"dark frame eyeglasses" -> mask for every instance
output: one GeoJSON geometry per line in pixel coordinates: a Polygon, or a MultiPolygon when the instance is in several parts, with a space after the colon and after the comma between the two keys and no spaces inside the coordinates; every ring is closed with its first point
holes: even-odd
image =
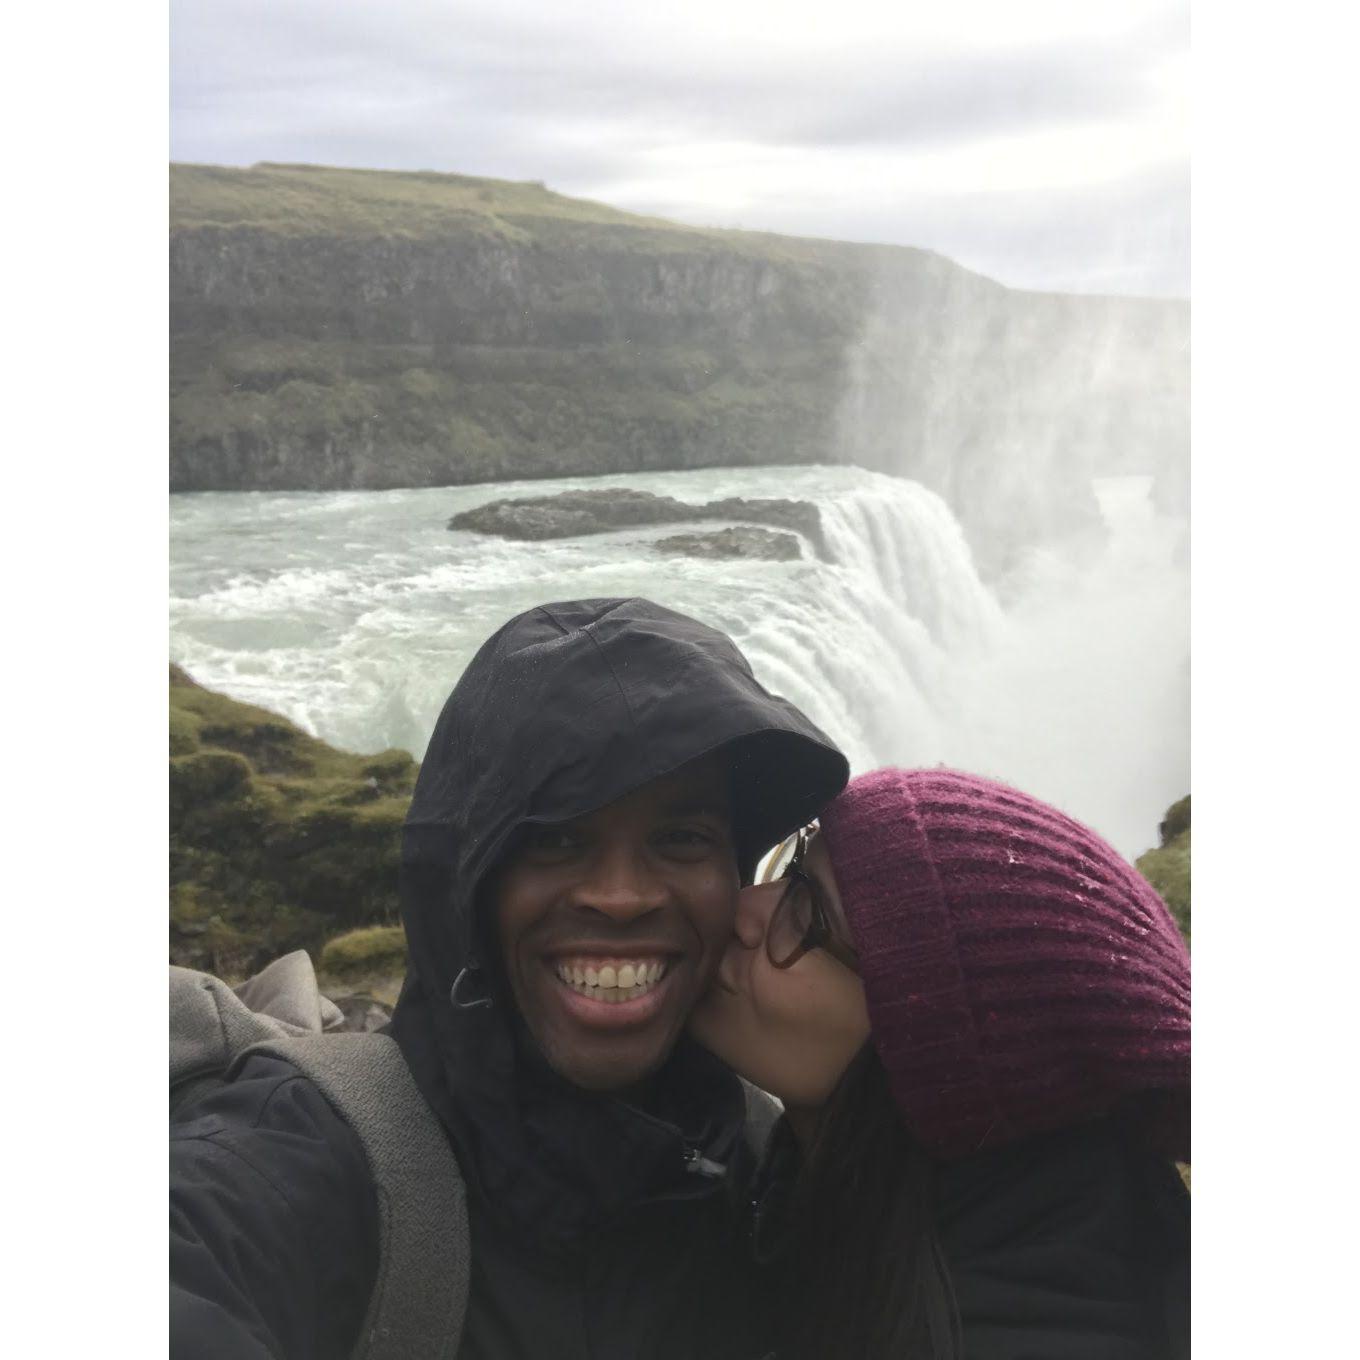
{"type": "Polygon", "coordinates": [[[767,958],[776,969],[788,969],[811,950],[821,948],[847,968],[858,973],[858,959],[854,950],[837,930],[822,887],[803,867],[813,831],[806,826],[796,833],[792,857],[784,864],[781,845],[768,862],[768,875],[761,878],[760,883],[782,882],[786,885],[770,917],[765,939],[767,958]]]}

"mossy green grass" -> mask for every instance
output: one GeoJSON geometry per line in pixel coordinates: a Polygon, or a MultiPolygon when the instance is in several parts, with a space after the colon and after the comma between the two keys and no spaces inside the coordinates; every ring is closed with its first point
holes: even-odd
{"type": "Polygon", "coordinates": [[[1139,857],[1135,865],[1163,898],[1188,942],[1191,936],[1191,800],[1188,794],[1170,808],[1160,826],[1160,845],[1139,857]]]}
{"type": "Polygon", "coordinates": [[[328,938],[359,927],[397,927],[400,831],[419,767],[407,753],[393,750],[369,757],[338,751],[279,716],[206,689],[172,665],[170,675],[170,961],[239,979],[281,954],[302,947],[318,958],[328,938]]]}

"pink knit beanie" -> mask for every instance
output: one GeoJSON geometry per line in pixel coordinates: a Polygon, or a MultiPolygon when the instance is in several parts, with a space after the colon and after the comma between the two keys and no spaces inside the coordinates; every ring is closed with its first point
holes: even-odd
{"type": "Polygon", "coordinates": [[[1190,1023],[1189,953],[1165,905],[1152,887],[1099,836],[1054,808],[1004,785],[959,771],[886,769],[855,778],[820,817],[836,879],[861,962],[875,1044],[910,1130],[936,1156],[951,1158],[1128,1107],[1166,1155],[1187,1160],[1190,1023]]]}

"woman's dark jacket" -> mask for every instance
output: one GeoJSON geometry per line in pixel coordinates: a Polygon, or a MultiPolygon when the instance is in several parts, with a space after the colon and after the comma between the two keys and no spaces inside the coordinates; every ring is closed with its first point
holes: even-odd
{"type": "MultiPolygon", "coordinates": [[[[469,1189],[473,1276],[460,1356],[502,1360],[530,1357],[747,1357],[752,1354],[739,1213],[750,1161],[742,1139],[744,1102],[736,1079],[700,1049],[683,1040],[657,1078],[647,1110],[574,1088],[550,1071],[522,1032],[504,992],[476,893],[521,823],[561,821],[591,811],[709,751],[723,749],[732,773],[735,834],[744,870],[764,848],[820,811],[846,780],[845,758],[794,707],[762,690],[729,638],[642,599],[545,605],[511,621],[481,647],[444,707],[426,756],[404,830],[401,893],[410,967],[391,1027],[420,1089],[445,1126],[469,1189]],[[449,994],[460,975],[459,1001],[492,1000],[490,1006],[456,1007],[449,994]]],[[[361,1145],[312,1084],[284,1062],[255,1056],[232,1082],[178,1114],[171,1130],[171,1354],[189,1360],[346,1356],[363,1317],[378,1258],[376,1198],[361,1145]]]]}
{"type": "MultiPolygon", "coordinates": [[[[957,1304],[964,1360],[1186,1360],[1189,1355],[1189,1196],[1174,1165],[1147,1152],[1117,1120],[1105,1119],[1025,1139],[935,1167],[932,1189],[934,1229],[957,1304]]],[[[786,1122],[776,1127],[753,1187],[752,1241],[769,1334],[779,1340],[782,1322],[796,1316],[785,1294],[797,1240],[793,1227],[793,1190],[802,1159],[786,1122]]],[[[778,1360],[794,1352],[784,1337],[778,1360]]]]}

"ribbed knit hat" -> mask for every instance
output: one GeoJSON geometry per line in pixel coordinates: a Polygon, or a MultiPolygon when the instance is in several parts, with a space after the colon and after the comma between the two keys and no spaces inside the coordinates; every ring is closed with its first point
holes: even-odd
{"type": "Polygon", "coordinates": [[[1098,835],[1055,809],[1004,785],[958,771],[889,769],[857,777],[821,816],[821,825],[861,964],[875,1045],[909,1129],[936,1156],[952,1158],[1128,1107],[1166,1155],[1187,1160],[1190,1023],[1189,953],[1164,903],[1147,882],[1098,835]]]}

